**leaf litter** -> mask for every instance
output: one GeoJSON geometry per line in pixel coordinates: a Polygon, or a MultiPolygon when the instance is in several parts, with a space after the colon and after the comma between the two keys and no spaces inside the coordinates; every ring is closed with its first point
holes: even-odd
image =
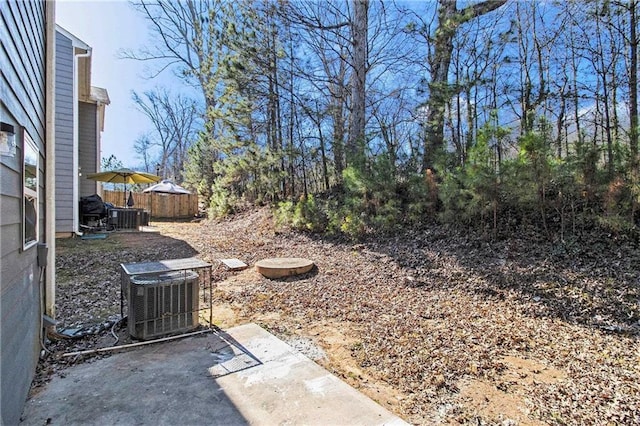
{"type": "Polygon", "coordinates": [[[276,229],[268,209],[260,209],[220,221],[154,223],[159,233],[113,233],[104,241],[58,240],[56,267],[58,276],[57,305],[58,330],[85,329],[80,338],[53,340],[47,348],[53,353],[43,355],[34,385],[35,392],[54,374],[64,375],[64,368],[92,357],[62,358],[64,352],[112,345],[116,334],[120,345],[131,340],[118,322],[120,313],[119,264],[195,256],[214,264],[214,322],[224,328],[252,320],[286,341],[316,343],[323,354],[318,363],[413,424],[640,424],[640,251],[637,243],[614,236],[587,233],[574,240],[560,243],[519,234],[495,242],[471,231],[434,226],[391,236],[373,236],[360,243],[276,229]],[[251,269],[239,273],[227,271],[216,259],[237,257],[249,265],[267,257],[307,257],[318,267],[306,275],[269,281],[251,269]]]}

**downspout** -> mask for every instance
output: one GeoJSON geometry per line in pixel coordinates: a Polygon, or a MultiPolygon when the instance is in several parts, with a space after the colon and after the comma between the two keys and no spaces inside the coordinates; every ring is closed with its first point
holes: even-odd
{"type": "MultiPolygon", "coordinates": [[[[101,132],[101,119],[104,114],[104,104],[98,100],[96,103],[96,172],[101,171],[101,151],[102,147],[101,132]]],[[[103,190],[102,186],[96,181],[96,194],[103,198],[103,190]]]]}
{"type": "Polygon", "coordinates": [[[46,182],[45,189],[45,241],[48,245],[47,260],[47,266],[45,272],[45,283],[44,300],[44,313],[50,317],[55,318],[55,254],[56,248],[55,227],[55,119],[55,2],[45,2],[46,34],[46,65],[45,96],[45,156],[45,169],[46,182]]]}
{"type": "Polygon", "coordinates": [[[79,231],[79,145],[79,91],[78,87],[79,81],[79,58],[86,58],[91,56],[91,51],[89,50],[85,53],[79,54],[74,53],[74,63],[73,106],[74,110],[73,115],[73,169],[73,232],[77,235],[82,235],[79,231]]]}

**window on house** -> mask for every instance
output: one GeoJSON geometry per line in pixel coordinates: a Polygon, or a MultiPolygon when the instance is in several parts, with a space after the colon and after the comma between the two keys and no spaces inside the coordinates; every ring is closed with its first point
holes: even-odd
{"type": "Polygon", "coordinates": [[[25,131],[24,134],[23,154],[24,152],[23,169],[23,193],[24,197],[23,220],[23,240],[24,250],[37,243],[38,235],[38,211],[39,171],[39,157],[38,150],[34,142],[25,131]]]}

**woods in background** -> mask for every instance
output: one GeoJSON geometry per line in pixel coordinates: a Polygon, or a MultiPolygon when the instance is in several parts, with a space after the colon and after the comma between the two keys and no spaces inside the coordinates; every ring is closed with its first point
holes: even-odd
{"type": "MultiPolygon", "coordinates": [[[[301,228],[357,235],[436,220],[482,227],[497,233],[530,225],[562,235],[598,225],[617,232],[637,230],[640,201],[638,133],[636,1],[582,0],[557,2],[492,0],[419,2],[350,0],[338,1],[143,1],[135,3],[150,23],[156,44],[130,56],[156,62],[158,70],[169,69],[182,77],[184,84],[198,89],[199,99],[169,98],[168,92],[137,95],[137,103],[160,123],[176,123],[177,136],[158,126],[167,146],[162,148],[163,163],[172,166],[206,201],[213,215],[223,215],[252,204],[278,204],[280,219],[301,228]]],[[[144,156],[145,141],[138,142],[138,152],[144,156]]]]}

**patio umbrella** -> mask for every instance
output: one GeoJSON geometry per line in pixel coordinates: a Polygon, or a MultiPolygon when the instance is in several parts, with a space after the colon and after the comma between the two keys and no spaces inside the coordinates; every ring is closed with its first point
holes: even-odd
{"type": "Polygon", "coordinates": [[[88,174],[86,178],[102,182],[117,183],[121,183],[125,184],[124,199],[124,205],[127,204],[126,184],[147,183],[152,183],[160,181],[162,177],[148,173],[136,171],[124,168],[118,169],[88,174]]]}
{"type": "Polygon", "coordinates": [[[154,192],[158,193],[179,194],[191,194],[191,192],[180,186],[174,183],[169,180],[163,180],[163,181],[150,187],[143,190],[143,192],[154,192]]]}

